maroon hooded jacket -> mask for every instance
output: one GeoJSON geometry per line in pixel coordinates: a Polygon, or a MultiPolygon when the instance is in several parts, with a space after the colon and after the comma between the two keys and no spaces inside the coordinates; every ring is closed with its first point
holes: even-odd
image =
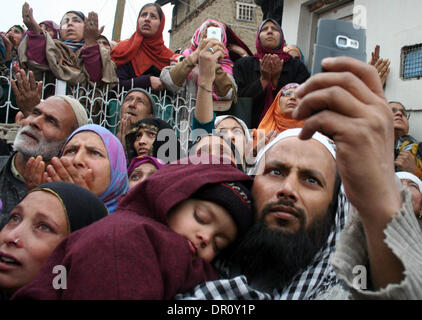
{"type": "Polygon", "coordinates": [[[167,227],[167,215],[174,206],[184,200],[189,198],[200,188],[206,184],[227,181],[251,181],[250,177],[230,165],[191,165],[169,164],[158,171],[148,179],[131,190],[121,201],[117,210],[114,214],[68,236],[55,250],[32,282],[16,292],[12,299],[45,299],[49,300],[62,299],[137,299],[141,300],[172,299],[177,293],[183,293],[208,280],[214,280],[218,277],[211,265],[202,259],[192,257],[187,240],[167,227]],[[53,268],[58,265],[65,266],[67,273],[67,289],[53,289],[53,279],[59,275],[53,273],[53,268]]]}

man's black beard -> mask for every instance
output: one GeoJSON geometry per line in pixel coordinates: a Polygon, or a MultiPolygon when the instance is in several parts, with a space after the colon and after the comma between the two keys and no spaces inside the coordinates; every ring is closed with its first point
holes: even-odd
{"type": "MultiPolygon", "coordinates": [[[[333,207],[337,208],[337,201],[334,202],[320,220],[312,223],[308,230],[305,229],[305,217],[304,212],[296,208],[300,216],[300,228],[296,233],[286,232],[279,229],[269,228],[264,219],[266,214],[263,214],[260,220],[241,238],[228,254],[224,257],[243,274],[247,276],[248,282],[258,289],[264,289],[268,287],[280,289],[291,283],[293,277],[308,266],[309,266],[319,250],[324,247],[331,230],[335,211],[333,207]]],[[[279,204],[290,205],[286,202],[280,201],[279,204]]]]}

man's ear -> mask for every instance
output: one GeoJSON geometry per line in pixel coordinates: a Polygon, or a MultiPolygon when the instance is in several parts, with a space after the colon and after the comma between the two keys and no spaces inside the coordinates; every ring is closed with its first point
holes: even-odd
{"type": "Polygon", "coordinates": [[[24,112],[19,111],[16,115],[15,118],[15,123],[19,125],[22,125],[23,119],[24,121],[25,117],[23,113],[24,112]]]}

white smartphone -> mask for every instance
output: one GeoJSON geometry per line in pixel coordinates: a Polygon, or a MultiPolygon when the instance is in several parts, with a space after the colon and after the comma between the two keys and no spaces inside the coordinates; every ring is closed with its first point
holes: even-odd
{"type": "Polygon", "coordinates": [[[216,40],[222,41],[222,32],[220,28],[218,27],[208,27],[207,32],[207,36],[208,40],[210,38],[218,39],[216,40]]]}

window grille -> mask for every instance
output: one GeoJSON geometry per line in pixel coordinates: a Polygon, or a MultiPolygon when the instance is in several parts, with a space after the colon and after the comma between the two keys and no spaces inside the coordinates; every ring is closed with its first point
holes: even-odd
{"type": "Polygon", "coordinates": [[[407,46],[403,47],[401,51],[401,70],[400,74],[402,79],[420,79],[422,76],[422,44],[416,44],[418,45],[407,46]]]}
{"type": "Polygon", "coordinates": [[[237,20],[248,21],[254,21],[255,17],[255,11],[256,5],[247,3],[237,2],[237,11],[236,18],[237,20]]]}

